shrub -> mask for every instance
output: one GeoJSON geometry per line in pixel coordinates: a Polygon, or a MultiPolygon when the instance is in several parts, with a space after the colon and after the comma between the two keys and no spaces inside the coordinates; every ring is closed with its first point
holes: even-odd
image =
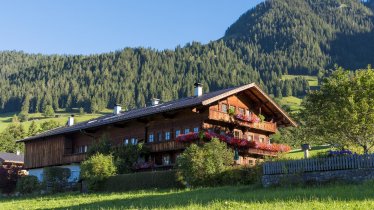
{"type": "Polygon", "coordinates": [[[0,191],[3,193],[11,193],[15,190],[16,186],[17,180],[19,177],[18,172],[23,168],[15,165],[0,166],[0,191]]]}
{"type": "Polygon", "coordinates": [[[19,178],[17,182],[17,191],[21,193],[22,194],[29,194],[37,191],[40,190],[40,184],[36,176],[31,176],[31,175],[29,176],[24,176],[19,178]]]}
{"type": "Polygon", "coordinates": [[[111,152],[111,144],[107,135],[108,134],[103,134],[98,140],[98,141],[93,144],[89,149],[87,153],[87,154],[89,157],[94,155],[98,153],[106,155],[109,155],[111,152]]]}
{"type": "Polygon", "coordinates": [[[161,171],[143,172],[127,174],[123,174],[109,177],[105,182],[103,186],[102,190],[112,192],[121,191],[142,190],[156,188],[163,189],[178,188],[182,187],[181,183],[176,180],[176,170],[170,170],[168,171],[161,171]]]}
{"type": "Polygon", "coordinates": [[[105,155],[98,153],[81,163],[81,178],[87,181],[88,182],[88,186],[90,190],[99,190],[101,184],[109,177],[115,175],[116,171],[116,168],[113,162],[113,156],[111,155],[105,155]]]}
{"type": "Polygon", "coordinates": [[[217,139],[212,139],[212,141],[203,145],[204,146],[200,147],[194,144],[187,148],[183,154],[179,156],[177,160],[178,174],[178,179],[183,182],[187,185],[198,186],[213,186],[218,184],[215,180],[216,175],[221,173],[227,170],[234,160],[234,154],[232,150],[227,147],[226,143],[221,142],[217,139]]]}
{"type": "Polygon", "coordinates": [[[139,157],[145,153],[146,152],[143,146],[143,144],[137,144],[135,145],[130,144],[121,146],[113,148],[112,147],[112,151],[114,158],[114,162],[117,168],[117,172],[121,174],[124,173],[129,173],[134,171],[134,168],[138,161],[139,157]]]}
{"type": "Polygon", "coordinates": [[[56,167],[52,167],[48,168],[45,168],[43,174],[43,185],[49,193],[50,192],[55,193],[59,192],[63,192],[67,189],[69,184],[68,181],[69,176],[70,178],[71,173],[70,169],[66,168],[56,167]]]}

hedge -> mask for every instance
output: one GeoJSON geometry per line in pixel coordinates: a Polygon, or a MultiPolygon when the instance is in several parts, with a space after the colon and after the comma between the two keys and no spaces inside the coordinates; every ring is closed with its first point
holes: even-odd
{"type": "Polygon", "coordinates": [[[156,188],[160,189],[173,188],[181,188],[182,186],[176,179],[176,170],[169,170],[167,171],[161,171],[143,172],[127,174],[123,174],[114,176],[108,178],[102,186],[102,190],[112,192],[124,191],[139,190],[156,188]]]}

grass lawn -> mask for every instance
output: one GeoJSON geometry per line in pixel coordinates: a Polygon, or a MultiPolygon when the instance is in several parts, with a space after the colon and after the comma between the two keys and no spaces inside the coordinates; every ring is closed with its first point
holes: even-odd
{"type": "MultiPolygon", "coordinates": [[[[75,123],[86,121],[103,115],[112,112],[112,110],[103,110],[102,112],[95,114],[84,114],[80,115],[77,113],[70,113],[59,111],[57,111],[55,117],[47,118],[46,118],[40,113],[33,113],[29,114],[29,118],[30,120],[26,122],[22,122],[22,124],[27,131],[31,123],[31,120],[34,119],[37,124],[40,124],[46,121],[53,120],[59,122],[61,126],[65,125],[67,121],[69,116],[73,114],[75,115],[75,123]]],[[[12,123],[12,118],[16,113],[7,113],[3,114],[0,114],[0,133],[5,130],[8,125],[12,123]]]]}
{"type": "MultiPolygon", "coordinates": [[[[303,159],[304,157],[304,152],[300,149],[295,149],[297,150],[293,150],[285,155],[284,157],[287,159],[303,159]]],[[[310,151],[309,152],[310,157],[312,157],[316,155],[320,152],[324,152],[329,150],[332,148],[328,145],[323,145],[321,146],[316,146],[312,147],[310,151]]]]}
{"type": "Polygon", "coordinates": [[[282,78],[282,80],[293,79],[299,77],[301,77],[308,81],[310,87],[313,87],[318,86],[318,80],[317,76],[313,76],[299,75],[283,75],[282,78]]]}
{"type": "Polygon", "coordinates": [[[290,188],[273,188],[265,189],[260,187],[248,186],[232,186],[213,188],[204,188],[187,190],[157,190],[116,193],[81,194],[75,193],[44,196],[16,198],[0,198],[1,209],[291,209],[295,210],[304,209],[374,209],[374,200],[373,181],[368,183],[359,185],[335,185],[305,188],[300,187],[290,188]]]}

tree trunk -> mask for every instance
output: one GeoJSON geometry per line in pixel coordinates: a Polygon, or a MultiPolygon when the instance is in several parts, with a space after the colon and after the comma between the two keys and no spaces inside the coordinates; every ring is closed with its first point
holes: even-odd
{"type": "Polygon", "coordinates": [[[364,154],[368,154],[369,150],[368,152],[368,147],[369,146],[365,145],[363,146],[364,152],[364,154]]]}

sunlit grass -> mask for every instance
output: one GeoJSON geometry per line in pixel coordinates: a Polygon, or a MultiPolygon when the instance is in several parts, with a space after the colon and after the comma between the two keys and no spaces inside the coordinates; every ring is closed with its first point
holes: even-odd
{"type": "Polygon", "coordinates": [[[1,209],[245,209],[352,209],[374,209],[374,199],[373,182],[360,185],[333,185],[329,186],[304,188],[300,187],[290,188],[273,188],[265,189],[258,186],[229,186],[225,187],[177,190],[159,190],[141,191],[118,193],[107,193],[87,194],[71,193],[55,195],[19,198],[6,198],[0,199],[1,209]]]}
{"type": "Polygon", "coordinates": [[[299,77],[301,77],[308,81],[310,87],[318,86],[319,84],[318,85],[318,80],[317,76],[313,76],[301,75],[283,75],[282,78],[282,80],[293,79],[299,77]]]}
{"type": "MultiPolygon", "coordinates": [[[[312,146],[311,150],[309,152],[310,157],[316,156],[317,154],[321,152],[325,152],[329,150],[331,150],[331,146],[327,145],[323,145],[321,146],[312,146]]],[[[300,159],[304,158],[304,153],[301,149],[297,149],[287,153],[284,157],[284,158],[289,159],[300,159]]]]}

